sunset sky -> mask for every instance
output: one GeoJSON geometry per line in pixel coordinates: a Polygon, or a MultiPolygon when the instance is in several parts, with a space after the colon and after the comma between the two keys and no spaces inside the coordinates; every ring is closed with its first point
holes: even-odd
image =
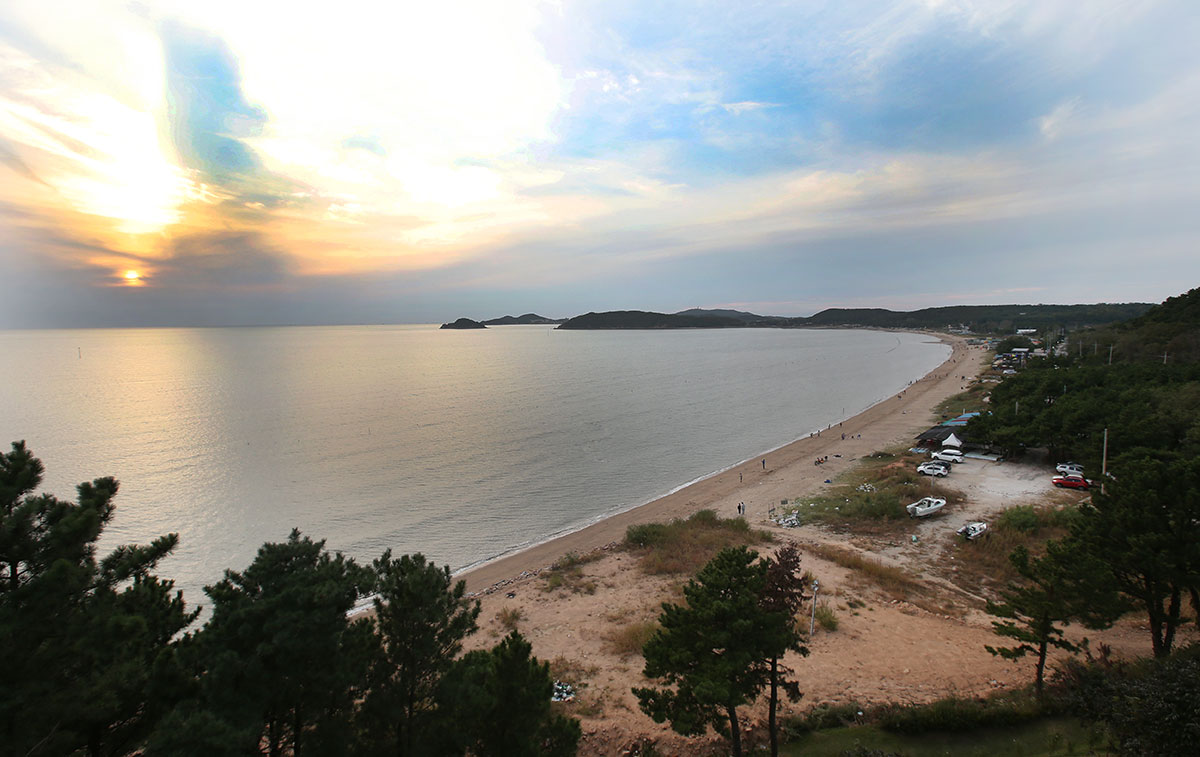
{"type": "Polygon", "coordinates": [[[560,318],[592,310],[732,307],[773,315],[806,315],[830,306],[912,308],[955,304],[1159,301],[1200,284],[1200,3],[1126,0],[848,0],[790,3],[500,0],[417,2],[214,0],[8,0],[0,5],[0,327],[429,322],[535,312],[560,318]]]}

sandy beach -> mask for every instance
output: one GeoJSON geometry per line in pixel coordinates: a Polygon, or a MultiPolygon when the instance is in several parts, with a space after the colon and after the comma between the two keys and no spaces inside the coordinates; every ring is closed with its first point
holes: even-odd
{"type": "MultiPolygon", "coordinates": [[[[810,657],[791,654],[783,661],[794,671],[804,693],[802,701],[783,705],[782,716],[825,703],[921,703],[952,695],[970,697],[1030,683],[1033,665],[992,656],[984,647],[997,642],[981,598],[958,585],[954,554],[962,543],[953,530],[967,520],[991,519],[1008,506],[1063,501],[1051,484],[1045,461],[997,462],[976,459],[955,467],[954,484],[964,492],[964,502],[939,518],[911,523],[911,535],[878,537],[814,525],[783,529],[767,519],[770,507],[818,492],[862,456],[897,445],[911,445],[915,436],[936,421],[933,408],[965,387],[981,370],[984,352],[946,335],[953,352],[944,363],[900,393],[815,436],[802,439],[630,511],[470,571],[462,576],[481,602],[480,631],[467,641],[468,648],[488,647],[514,627],[530,640],[537,658],[550,662],[556,675],[578,687],[578,698],[566,707],[582,724],[581,756],[630,754],[635,744],[649,738],[661,754],[724,755],[723,741],[713,734],[686,739],[641,713],[630,687],[647,685],[641,655],[620,641],[632,629],[653,625],[664,601],[678,602],[684,576],[645,575],[631,554],[616,548],[629,525],[687,516],[705,507],[732,518],[743,501],[750,524],[773,532],[778,543],[791,542],[801,547],[803,568],[821,581],[821,602],[838,615],[837,630],[818,630],[808,641],[810,657]],[[827,547],[863,553],[929,585],[936,596],[915,605],[882,589],[868,578],[820,556],[827,547]],[[537,574],[567,553],[590,555],[579,578],[585,589],[555,588],[537,574]]],[[[1108,644],[1118,657],[1150,654],[1144,620],[1131,616],[1105,632],[1088,634],[1094,643],[1108,644]]],[[[765,704],[761,699],[743,712],[746,745],[763,744],[765,739],[765,704]]],[[[1080,629],[1067,629],[1077,641],[1085,634],[1080,629]]]]}
{"type": "Polygon", "coordinates": [[[502,581],[549,565],[569,552],[583,553],[622,539],[629,525],[686,517],[700,509],[712,509],[726,517],[735,516],[738,502],[746,502],[746,517],[753,522],[765,518],[768,508],[782,499],[808,493],[852,464],[852,460],[870,452],[908,441],[928,426],[933,407],[958,391],[978,372],[978,350],[972,351],[963,339],[938,335],[953,348],[950,356],[938,367],[899,394],[881,402],[815,436],[803,438],[743,464],[701,480],[661,498],[560,537],[462,573],[469,592],[481,592],[502,581]],[[828,463],[814,466],[815,459],[828,456],[828,463]]]}

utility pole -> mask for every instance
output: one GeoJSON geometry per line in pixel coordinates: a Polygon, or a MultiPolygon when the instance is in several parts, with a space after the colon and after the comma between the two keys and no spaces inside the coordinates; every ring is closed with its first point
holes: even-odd
{"type": "Polygon", "coordinates": [[[1107,426],[1104,430],[1103,440],[1102,457],[1101,493],[1105,495],[1105,488],[1107,476],[1107,458],[1108,436],[1107,426]]]}
{"type": "Polygon", "coordinates": [[[1114,346],[1113,344],[1110,344],[1109,354],[1108,361],[1108,365],[1111,365],[1112,363],[1113,350],[1114,346]]]}
{"type": "Polygon", "coordinates": [[[810,621],[810,627],[809,638],[813,635],[815,627],[815,610],[817,602],[817,596],[819,588],[819,581],[814,578],[813,585],[812,603],[810,621]]]}

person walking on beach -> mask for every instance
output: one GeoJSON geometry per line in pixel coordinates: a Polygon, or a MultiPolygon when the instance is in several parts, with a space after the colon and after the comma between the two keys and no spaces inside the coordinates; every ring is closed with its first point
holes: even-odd
{"type": "Polygon", "coordinates": [[[743,473],[741,472],[739,472],[739,482],[740,484],[743,480],[743,473]]]}
{"type": "Polygon", "coordinates": [[[762,461],[762,467],[764,471],[765,469],[765,457],[762,461]]]}

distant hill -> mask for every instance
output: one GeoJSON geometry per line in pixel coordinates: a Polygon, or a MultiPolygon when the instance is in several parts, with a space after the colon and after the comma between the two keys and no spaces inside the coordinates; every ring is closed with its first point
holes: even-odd
{"type": "Polygon", "coordinates": [[[882,309],[827,309],[807,318],[792,319],[793,326],[865,326],[891,328],[919,328],[942,329],[949,327],[965,326],[976,332],[1010,333],[1019,328],[1033,328],[1039,331],[1058,328],[1072,329],[1115,323],[1140,316],[1153,306],[1148,303],[1133,303],[1115,304],[1102,303],[1086,305],[985,305],[936,307],[907,312],[882,309]]]}
{"type": "Polygon", "coordinates": [[[1114,359],[1125,361],[1162,360],[1164,353],[1171,362],[1200,362],[1200,288],[1194,288],[1184,294],[1169,298],[1159,305],[1155,305],[1139,316],[1124,322],[1078,335],[1085,344],[1089,341],[1096,347],[1097,353],[1109,345],[1113,345],[1114,359]]]}
{"type": "Polygon", "coordinates": [[[777,327],[787,325],[795,319],[777,316],[765,316],[743,311],[727,309],[705,309],[693,308],[673,314],[675,315],[691,317],[707,317],[730,318],[741,320],[745,325],[758,326],[772,326],[777,327]]]}
{"type": "Polygon", "coordinates": [[[487,326],[518,325],[542,325],[563,323],[561,319],[551,319],[532,313],[528,313],[516,317],[508,315],[498,318],[483,321],[482,323],[487,326]]]}
{"type": "Polygon", "coordinates": [[[618,329],[673,329],[696,328],[739,328],[747,326],[745,322],[737,318],[714,316],[695,316],[675,314],[666,314],[643,311],[610,311],[601,313],[592,312],[566,320],[557,328],[581,330],[618,329]]]}
{"type": "Polygon", "coordinates": [[[466,318],[460,318],[451,323],[445,323],[440,326],[441,329],[482,329],[487,327],[483,323],[466,318]]]}

